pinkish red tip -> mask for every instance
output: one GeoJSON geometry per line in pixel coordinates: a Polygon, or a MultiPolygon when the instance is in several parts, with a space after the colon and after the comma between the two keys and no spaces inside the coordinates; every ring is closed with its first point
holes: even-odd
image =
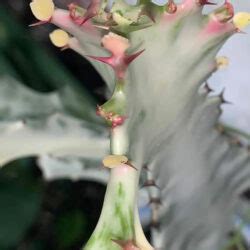
{"type": "Polygon", "coordinates": [[[243,34],[247,34],[247,32],[240,30],[242,29],[236,28],[235,31],[236,33],[243,34]]]}
{"type": "Polygon", "coordinates": [[[107,64],[113,67],[114,67],[113,56],[107,57],[100,57],[96,56],[86,55],[86,57],[88,57],[94,60],[107,64]]]}
{"type": "Polygon", "coordinates": [[[211,2],[208,0],[198,0],[198,4],[202,6],[205,5],[216,5],[216,3],[211,2]]]}
{"type": "Polygon", "coordinates": [[[124,60],[127,65],[128,65],[132,62],[146,50],[144,49],[140,51],[135,53],[135,54],[130,55],[126,56],[125,56],[124,60]]]}
{"type": "Polygon", "coordinates": [[[50,23],[51,19],[50,19],[46,21],[39,21],[35,23],[29,25],[29,27],[33,27],[43,25],[49,23],[50,23]]]}
{"type": "Polygon", "coordinates": [[[116,74],[116,75],[119,79],[123,79],[125,75],[127,69],[130,63],[132,63],[138,56],[142,54],[145,50],[144,49],[131,55],[123,55],[120,57],[118,57],[114,55],[112,55],[108,57],[102,57],[87,55],[86,56],[97,61],[110,65],[114,70],[116,74]]]}

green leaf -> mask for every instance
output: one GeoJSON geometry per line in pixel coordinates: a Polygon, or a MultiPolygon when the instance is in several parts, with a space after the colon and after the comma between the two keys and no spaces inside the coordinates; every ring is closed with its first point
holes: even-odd
{"type": "Polygon", "coordinates": [[[42,199],[42,188],[41,183],[30,176],[30,169],[27,169],[27,162],[23,162],[23,163],[19,161],[12,164],[7,168],[0,170],[0,198],[1,202],[0,211],[0,249],[8,249],[15,246],[24,236],[27,230],[32,224],[38,214],[40,207],[42,199]]]}
{"type": "Polygon", "coordinates": [[[87,222],[86,219],[85,215],[79,210],[75,210],[73,211],[67,212],[61,215],[58,220],[56,224],[56,232],[55,232],[58,244],[58,245],[61,249],[65,249],[69,247],[74,243],[81,239],[83,234],[86,229],[87,222]]]}

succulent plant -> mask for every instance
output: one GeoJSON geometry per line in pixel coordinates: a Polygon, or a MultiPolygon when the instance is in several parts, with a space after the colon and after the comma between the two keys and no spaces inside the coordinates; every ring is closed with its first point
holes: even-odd
{"type": "Polygon", "coordinates": [[[1,114],[9,119],[1,123],[3,142],[1,146],[1,164],[25,156],[35,155],[40,157],[39,162],[45,171],[48,164],[55,164],[52,157],[77,157],[75,162],[87,162],[94,167],[102,160],[103,166],[110,171],[106,194],[100,219],[88,243],[83,248],[87,250],[149,250],[153,249],[182,250],[201,250],[222,249],[228,243],[228,235],[233,228],[233,219],[242,202],[239,196],[249,185],[250,175],[250,161],[248,149],[242,145],[218,122],[221,112],[221,105],[227,103],[223,95],[210,96],[210,89],[207,83],[208,78],[227,63],[226,58],[216,58],[217,53],[228,38],[240,32],[250,21],[250,14],[241,12],[235,15],[233,6],[228,0],[209,14],[202,14],[203,6],[215,4],[206,0],[184,0],[178,4],[173,0],[169,0],[160,6],[148,1],[138,1],[134,6],[121,0],[115,0],[111,5],[108,1],[92,0],[86,9],[72,2],[66,10],[56,8],[52,0],[33,0],[30,5],[33,13],[38,20],[33,26],[51,23],[59,27],[49,35],[54,46],[64,49],[71,49],[82,55],[94,66],[105,81],[111,94],[107,102],[97,107],[96,114],[106,121],[106,128],[100,121],[93,117],[93,108],[88,110],[88,122],[81,117],[75,117],[68,112],[63,100],[64,96],[60,92],[42,96],[13,82],[3,83],[1,88],[10,88],[3,93],[10,93],[1,97],[1,114]],[[152,243],[146,239],[140,222],[137,205],[139,187],[141,182],[148,189],[152,211],[152,243]],[[110,150],[109,150],[106,130],[110,132],[110,150]],[[11,99],[15,99],[16,106],[11,106],[11,99]],[[98,127],[94,131],[92,125],[97,123],[98,127]],[[13,94],[11,84],[17,88],[13,94]]]}

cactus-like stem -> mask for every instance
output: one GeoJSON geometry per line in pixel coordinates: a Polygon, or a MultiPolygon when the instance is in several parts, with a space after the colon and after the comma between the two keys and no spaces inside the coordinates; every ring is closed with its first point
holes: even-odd
{"type": "Polygon", "coordinates": [[[86,10],[72,3],[67,11],[56,9],[52,0],[33,0],[31,4],[32,11],[39,21],[43,23],[50,22],[64,30],[51,33],[52,42],[57,46],[70,48],[82,55],[90,61],[106,82],[113,94],[107,102],[97,108],[97,114],[105,119],[111,130],[111,155],[104,159],[104,166],[112,168],[100,220],[90,240],[84,249],[89,250],[152,250],[141,229],[136,203],[139,175],[143,164],[149,166],[146,186],[157,190],[150,192],[152,209],[153,224],[161,226],[153,231],[154,245],[162,249],[175,250],[204,250],[219,249],[226,243],[228,231],[232,229],[231,219],[237,208],[238,194],[248,185],[250,175],[249,166],[250,160],[248,151],[230,140],[215,129],[221,110],[221,105],[227,103],[222,95],[215,97],[208,97],[209,87],[203,83],[226,62],[215,59],[221,47],[228,38],[250,23],[249,13],[234,14],[233,6],[229,0],[206,16],[201,9],[206,5],[210,5],[217,2],[206,0],[184,0],[177,4],[174,0],[170,0],[163,6],[158,6],[148,1],[140,1],[133,7],[120,0],[116,0],[108,12],[106,1],[93,0],[86,10]],[[143,51],[138,48],[143,45],[143,51]],[[130,159],[135,166],[131,166],[130,159]],[[223,198],[218,196],[223,193],[223,198]]]}
{"type": "Polygon", "coordinates": [[[138,174],[137,170],[126,164],[122,164],[112,169],[107,189],[103,207],[101,215],[97,226],[93,234],[84,249],[87,250],[108,250],[118,250],[122,247],[116,242],[120,241],[126,243],[134,243],[135,237],[134,218],[134,214],[137,194],[138,178],[138,174]]]}
{"type": "Polygon", "coordinates": [[[128,137],[127,133],[126,124],[124,124],[124,125],[116,127],[117,128],[112,129],[111,134],[111,141],[110,145],[111,149],[111,153],[115,155],[126,155],[128,151],[128,137]]]}

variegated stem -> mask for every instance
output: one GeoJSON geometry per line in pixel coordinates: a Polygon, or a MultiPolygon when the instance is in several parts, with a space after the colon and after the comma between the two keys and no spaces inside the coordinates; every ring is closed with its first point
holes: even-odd
{"type": "Polygon", "coordinates": [[[95,230],[87,244],[84,249],[87,250],[118,250],[122,247],[115,241],[129,242],[133,242],[135,238],[134,218],[134,214],[136,201],[138,182],[138,175],[137,170],[126,164],[122,164],[112,169],[110,177],[108,184],[103,207],[101,215],[99,221],[95,230]]]}
{"type": "MultiPolygon", "coordinates": [[[[134,212],[137,208],[136,204],[137,196],[139,174],[137,170],[128,164],[120,164],[112,169],[111,172],[107,188],[101,215],[98,223],[90,239],[84,249],[87,250],[117,250],[123,248],[122,244],[126,244],[129,242],[133,243],[135,239],[134,212]]],[[[122,124],[111,128],[110,151],[112,155],[127,155],[129,145],[126,121],[122,124]]],[[[126,101],[124,101],[126,97],[123,91],[119,89],[115,91],[113,96],[115,101],[107,104],[111,106],[115,104],[117,106],[122,105],[121,109],[125,109],[126,101]]]]}

